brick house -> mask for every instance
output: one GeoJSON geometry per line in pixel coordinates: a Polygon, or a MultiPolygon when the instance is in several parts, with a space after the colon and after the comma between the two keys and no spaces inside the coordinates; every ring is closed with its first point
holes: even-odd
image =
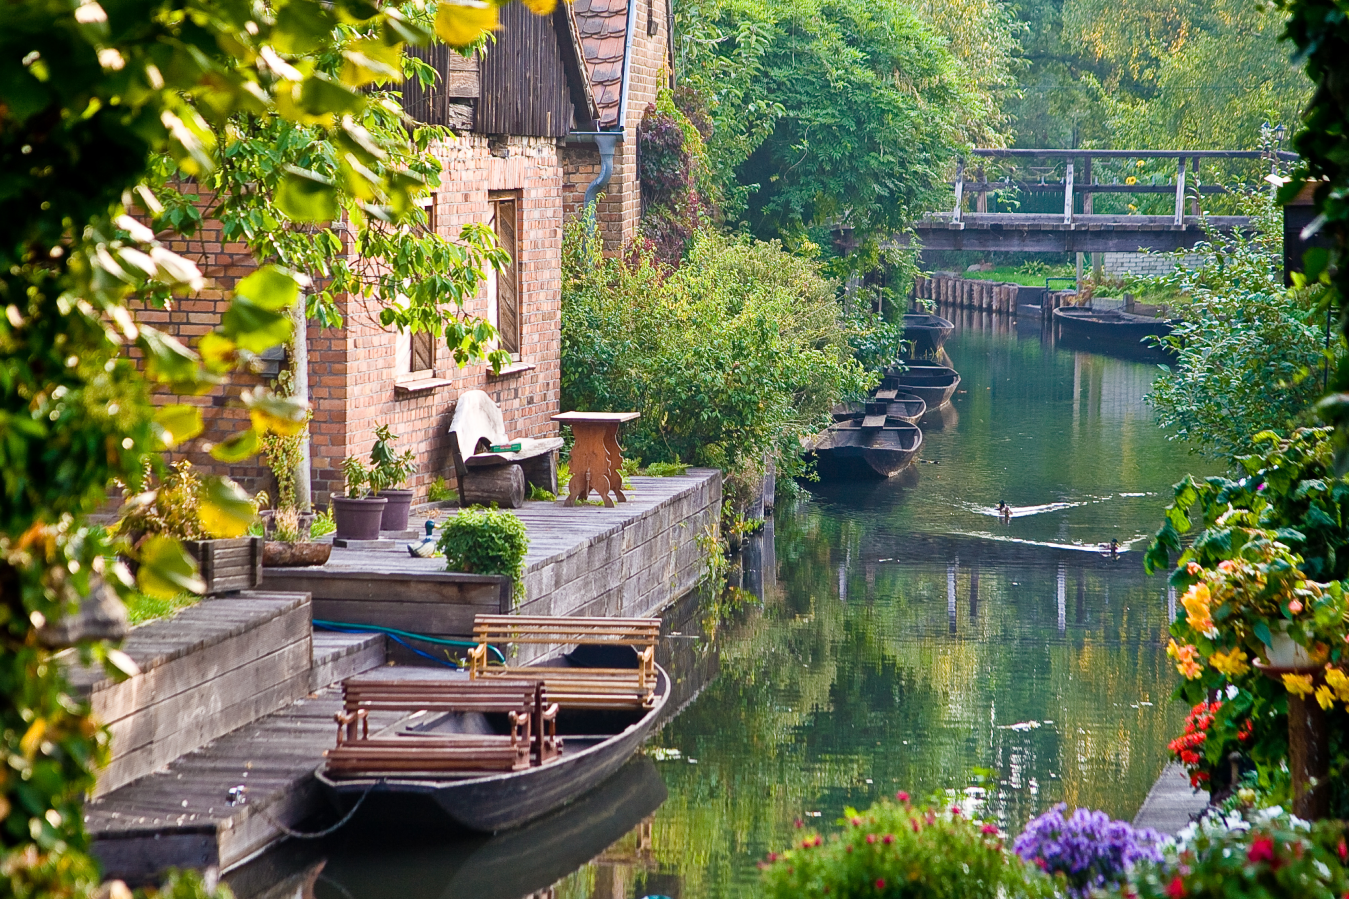
{"type": "MultiPolygon", "coordinates": [[[[547,17],[532,16],[520,3],[501,7],[502,26],[485,57],[466,59],[442,46],[419,51],[442,75],[432,90],[406,84],[403,105],[419,121],[451,127],[457,136],[433,150],[443,163],[442,184],[429,200],[430,227],[451,238],[468,222],[488,222],[513,260],[505,274],[492,276],[467,312],[492,320],[515,361],[495,376],[483,362],[457,368],[448,351],[426,335],[410,335],[381,328],[374,305],[350,296],[338,302],[345,323],[326,330],[311,322],[308,331],[313,497],[318,506],[341,487],[341,459],[367,456],[377,424],[389,424],[421,463],[412,485],[420,502],[435,479],[455,482],[447,435],[456,397],[464,390],[483,389],[499,404],[511,434],[539,437],[557,433],[549,417],[559,411],[561,246],[564,216],[576,214],[601,167],[600,145],[612,139],[617,145],[598,218],[606,249],[616,249],[634,236],[640,208],[635,132],[643,109],[669,81],[669,10],[666,0],[633,0],[633,10],[617,0],[579,0],[547,17]]],[[[246,246],[221,243],[220,224],[211,221],[191,239],[169,239],[168,246],[198,263],[211,287],[163,312],[145,311],[145,322],[193,341],[216,325],[234,285],[255,267],[246,246]]],[[[238,375],[228,387],[201,398],[175,398],[206,405],[207,440],[217,440],[245,426],[246,414],[231,399],[262,376],[238,375]]],[[[261,464],[223,465],[201,450],[187,456],[203,470],[229,474],[251,491],[270,488],[271,476],[261,464]]]]}

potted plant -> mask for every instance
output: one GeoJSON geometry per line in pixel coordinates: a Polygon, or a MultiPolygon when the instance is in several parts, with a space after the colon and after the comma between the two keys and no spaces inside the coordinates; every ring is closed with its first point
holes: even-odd
{"type": "Polygon", "coordinates": [[[331,543],[311,543],[313,513],[300,511],[297,495],[296,472],[303,460],[303,442],[308,438],[307,429],[293,435],[267,434],[262,440],[262,454],[275,479],[277,491],[276,509],[261,512],[264,528],[263,565],[271,567],[322,565],[328,560],[332,548],[331,543]]]}
{"type": "Polygon", "coordinates": [[[353,457],[347,457],[342,464],[346,496],[332,496],[332,505],[336,528],[335,537],[346,539],[373,540],[379,538],[384,508],[388,501],[387,497],[362,493],[362,488],[370,482],[370,472],[360,460],[353,457]]]}
{"type": "Polygon", "coordinates": [[[410,507],[414,491],[400,487],[416,472],[416,464],[413,452],[408,450],[400,454],[395,451],[392,445],[398,438],[387,425],[378,425],[375,432],[376,438],[371,450],[368,480],[372,496],[385,496],[388,501],[384,508],[381,529],[397,531],[407,530],[410,507]]]}
{"type": "MultiPolygon", "coordinates": [[[[178,539],[187,553],[194,558],[204,585],[203,595],[209,596],[255,588],[261,582],[262,540],[257,537],[216,538],[200,516],[205,486],[186,459],[174,464],[157,485],[128,500],[122,508],[116,530],[137,547],[153,536],[162,535],[178,539]]],[[[145,480],[147,486],[153,482],[147,461],[145,480]]]]}

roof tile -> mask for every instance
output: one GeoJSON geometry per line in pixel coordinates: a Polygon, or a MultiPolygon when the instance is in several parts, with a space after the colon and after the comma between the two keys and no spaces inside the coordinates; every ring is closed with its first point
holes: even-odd
{"type": "Polygon", "coordinates": [[[599,108],[601,128],[619,125],[618,118],[620,100],[628,0],[574,0],[572,8],[581,38],[584,55],[596,101],[599,108]]]}

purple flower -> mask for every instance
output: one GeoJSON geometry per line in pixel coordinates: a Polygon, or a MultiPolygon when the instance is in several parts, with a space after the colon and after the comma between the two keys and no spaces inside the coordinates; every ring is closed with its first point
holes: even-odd
{"type": "Polygon", "coordinates": [[[1012,848],[1024,860],[1034,863],[1051,874],[1063,873],[1067,879],[1069,895],[1077,899],[1084,899],[1095,889],[1112,887],[1120,883],[1129,869],[1139,861],[1161,862],[1162,836],[1150,829],[1136,829],[1126,822],[1111,820],[1106,813],[1079,808],[1065,819],[1066,804],[1059,804],[1049,811],[1030,821],[1012,848]]]}

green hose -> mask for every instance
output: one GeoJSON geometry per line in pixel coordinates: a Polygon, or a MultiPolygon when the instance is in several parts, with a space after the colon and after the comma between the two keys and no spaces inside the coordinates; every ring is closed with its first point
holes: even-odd
{"type": "MultiPolygon", "coordinates": [[[[403,637],[433,644],[472,648],[478,646],[477,642],[430,636],[379,625],[357,624],[314,619],[313,625],[324,629],[349,631],[370,631],[403,637]]],[[[490,650],[502,664],[506,663],[505,657],[495,646],[488,644],[490,650]]]]}

